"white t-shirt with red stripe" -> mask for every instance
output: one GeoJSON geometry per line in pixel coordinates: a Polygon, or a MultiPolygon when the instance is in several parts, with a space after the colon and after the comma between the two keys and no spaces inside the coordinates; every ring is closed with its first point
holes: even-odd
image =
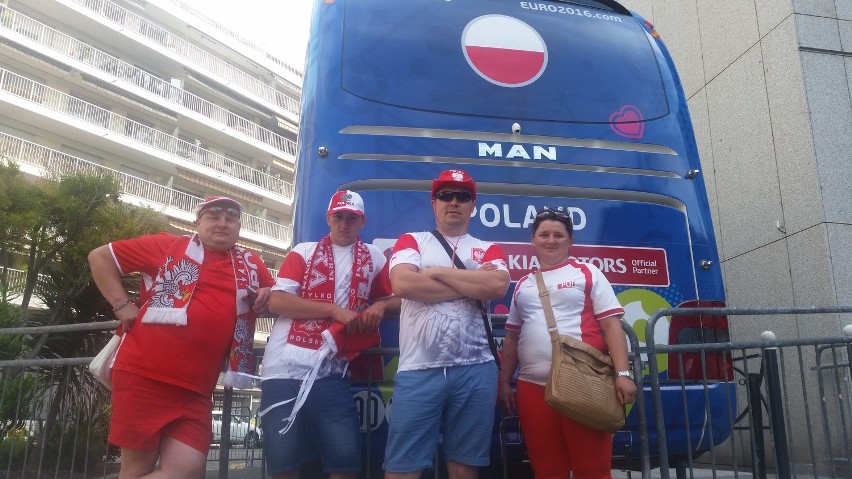
{"type": "MultiPolygon", "coordinates": [[[[542,270],[544,282],[548,292],[559,334],[566,334],[606,352],[606,344],[599,320],[612,316],[624,314],[624,310],[617,300],[611,284],[596,266],[572,260],[559,266],[542,270]]],[[[530,273],[516,284],[505,329],[520,331],[518,351],[520,365],[519,378],[525,381],[545,386],[551,365],[552,347],[545,316],[534,274],[530,273]]]]}
{"type": "MultiPolygon", "coordinates": [[[[450,301],[435,303],[424,303],[406,299],[402,300],[400,320],[400,357],[398,371],[402,371],[485,363],[493,360],[478,300],[463,298],[450,301]]],[[[416,232],[402,235],[396,242],[390,264],[390,270],[401,264],[410,264],[422,269],[436,266],[453,267],[453,261],[448,253],[431,232],[416,232]]],[[[466,234],[460,237],[444,237],[468,269],[475,270],[485,263],[493,263],[499,270],[508,272],[506,255],[498,245],[483,241],[466,234]]]]}
{"type": "MultiPolygon", "coordinates": [[[[282,316],[277,318],[274,324],[265,349],[261,372],[262,377],[302,379],[307,375],[313,364],[310,357],[305,357],[305,350],[297,345],[286,343],[293,319],[282,316]]],[[[299,295],[307,264],[314,252],[318,242],[300,243],[286,256],[272,290],[299,295]]],[[[332,245],[335,264],[335,284],[334,303],[344,308],[348,307],[352,273],[354,244],[344,247],[332,245]]],[[[392,294],[386,266],[387,261],[381,250],[374,245],[366,244],[371,256],[374,274],[368,276],[370,292],[369,299],[373,301],[391,296],[392,294]]],[[[347,362],[343,359],[335,357],[325,361],[316,377],[321,378],[333,374],[342,374],[347,362]]]]}

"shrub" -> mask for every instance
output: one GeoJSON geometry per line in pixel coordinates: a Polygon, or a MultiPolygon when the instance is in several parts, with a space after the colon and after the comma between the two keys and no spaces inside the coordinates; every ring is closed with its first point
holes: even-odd
{"type": "Polygon", "coordinates": [[[18,470],[22,469],[27,459],[27,454],[31,453],[35,442],[34,438],[30,436],[26,428],[22,427],[11,428],[0,443],[0,467],[7,467],[11,470],[18,470]]]}

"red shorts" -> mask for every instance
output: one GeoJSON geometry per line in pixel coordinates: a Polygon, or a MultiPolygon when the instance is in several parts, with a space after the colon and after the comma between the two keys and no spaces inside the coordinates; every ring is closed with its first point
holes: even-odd
{"type": "Polygon", "coordinates": [[[523,434],[530,460],[536,479],[565,479],[573,472],[573,477],[579,479],[611,479],[612,434],[598,431],[581,425],[563,416],[544,402],[545,387],[524,381],[517,381],[516,401],[523,434]]]}
{"type": "Polygon", "coordinates": [[[207,455],[212,439],[212,398],[187,389],[150,379],[125,371],[113,370],[112,385],[112,412],[108,442],[122,448],[142,450],[158,449],[164,435],[173,438],[207,455]]]}

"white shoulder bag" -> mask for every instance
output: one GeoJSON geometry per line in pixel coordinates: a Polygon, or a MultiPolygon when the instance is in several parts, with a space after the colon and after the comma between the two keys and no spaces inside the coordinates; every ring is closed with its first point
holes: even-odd
{"type": "Polygon", "coordinates": [[[89,371],[103,384],[109,389],[111,389],[111,374],[116,355],[123,340],[124,336],[113,335],[109,342],[105,346],[93,359],[89,365],[89,371]]]}

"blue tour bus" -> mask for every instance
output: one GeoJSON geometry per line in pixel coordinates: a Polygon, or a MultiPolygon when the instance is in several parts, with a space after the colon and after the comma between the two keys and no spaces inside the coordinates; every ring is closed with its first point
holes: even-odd
{"type": "MultiPolygon", "coordinates": [[[[294,220],[294,243],[319,240],[327,231],[324,214],[329,196],[338,189],[357,190],[365,200],[368,219],[361,239],[389,249],[400,233],[434,229],[430,198],[431,179],[446,168],[466,169],[478,183],[477,205],[468,230],[477,237],[500,243],[509,256],[513,281],[538,265],[531,247],[529,227],[537,210],[545,206],[567,208],[575,223],[574,257],[595,264],[607,275],[641,340],[649,314],[660,308],[682,305],[724,305],[724,296],[710,212],[685,96],[670,56],[652,25],[613,0],[315,0],[302,95],[294,220]]],[[[677,387],[662,391],[666,410],[679,411],[666,419],[668,452],[673,455],[706,451],[729,436],[731,392],[724,382],[707,386],[687,383],[686,395],[677,387]],[[683,403],[690,403],[690,417],[684,418],[683,403]]],[[[373,467],[380,467],[392,385],[354,393],[362,413],[373,467]]],[[[654,333],[659,340],[672,342],[715,327],[717,342],[728,334],[725,317],[662,320],[654,333]]],[[[614,454],[630,457],[639,456],[636,411],[630,411],[625,429],[615,435],[614,454]]],[[[396,347],[398,322],[384,321],[383,346],[396,347]]],[[[686,380],[730,374],[724,365],[710,371],[685,370],[686,380]]],[[[397,360],[385,358],[384,379],[392,377],[397,360]]],[[[508,298],[491,305],[495,313],[507,313],[508,298]]],[[[649,435],[652,455],[658,446],[652,421],[649,435]]],[[[661,378],[669,377],[662,357],[661,378]]]]}

